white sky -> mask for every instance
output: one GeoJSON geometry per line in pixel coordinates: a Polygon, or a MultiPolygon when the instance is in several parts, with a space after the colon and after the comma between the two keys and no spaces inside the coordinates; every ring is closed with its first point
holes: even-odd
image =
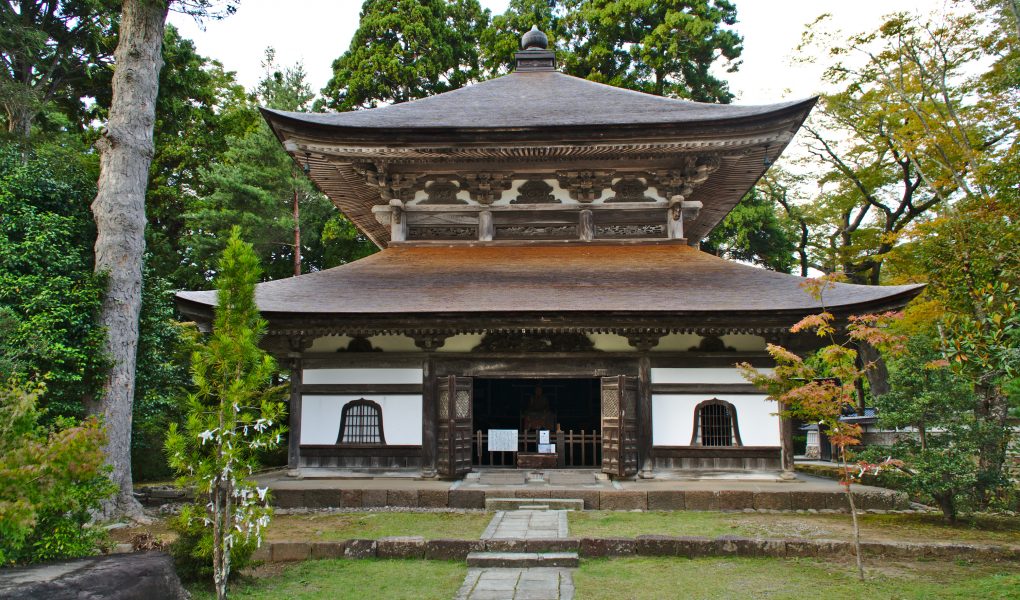
{"type": "MultiPolygon", "coordinates": [[[[280,66],[303,62],[313,90],[320,90],[331,76],[331,63],[347,49],[358,22],[361,0],[242,0],[236,14],[221,21],[206,22],[204,31],[189,17],[174,12],[169,19],[185,36],[194,40],[200,53],[223,63],[226,69],[235,71],[240,82],[248,88],[254,87],[261,75],[261,61],[266,47],[273,46],[280,66]]],[[[775,102],[787,98],[802,98],[818,92],[822,66],[793,65],[791,58],[805,25],[824,12],[832,13],[835,24],[849,33],[876,28],[883,15],[900,10],[924,13],[944,9],[946,0],[736,0],[739,21],[734,29],[745,38],[740,71],[725,75],[739,103],[752,104],[775,102]]],[[[508,0],[481,0],[481,4],[497,15],[505,10],[508,0]]]]}

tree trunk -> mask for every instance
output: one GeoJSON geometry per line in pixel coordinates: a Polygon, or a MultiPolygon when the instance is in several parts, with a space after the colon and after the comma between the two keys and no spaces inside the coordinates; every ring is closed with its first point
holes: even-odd
{"type": "Polygon", "coordinates": [[[8,110],[8,132],[14,136],[20,141],[25,142],[29,140],[31,135],[31,126],[36,113],[33,109],[23,106],[8,110]]]}
{"type": "Polygon", "coordinates": [[[106,459],[112,468],[111,477],[120,489],[118,495],[104,510],[109,515],[124,513],[134,517],[141,517],[141,507],[133,496],[130,456],[131,429],[139,319],[141,304],[145,219],[145,195],[150,164],[154,153],[153,132],[159,72],[162,66],[162,44],[168,5],[165,0],[124,0],[122,9],[108,123],[96,145],[100,153],[100,170],[97,195],[91,207],[98,227],[95,248],[95,269],[107,278],[107,288],[99,321],[107,332],[106,351],[111,364],[97,412],[102,417],[107,433],[106,459]]]}
{"type": "MultiPolygon", "coordinates": [[[[889,375],[888,369],[883,357],[877,348],[865,341],[857,341],[858,356],[861,361],[861,366],[865,368],[865,372],[872,397],[876,398],[888,394],[890,387],[888,381],[889,375]]],[[[863,413],[863,399],[861,407],[863,413]]]]}

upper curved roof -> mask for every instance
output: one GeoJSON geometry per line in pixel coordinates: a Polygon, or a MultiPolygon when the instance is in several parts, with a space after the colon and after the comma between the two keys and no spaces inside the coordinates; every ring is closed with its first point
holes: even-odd
{"type": "MultiPolygon", "coordinates": [[[[808,314],[824,307],[801,288],[802,278],[728,261],[680,243],[645,245],[572,244],[568,245],[451,247],[392,247],[352,263],[319,272],[258,284],[255,291],[258,308],[266,315],[351,316],[378,314],[464,313],[471,314],[507,312],[540,314],[582,312],[639,312],[666,315],[755,313],[766,316],[779,312],[808,314]]],[[[825,308],[833,311],[880,310],[902,306],[919,293],[923,285],[882,286],[837,284],[824,292],[825,308]]],[[[178,292],[178,301],[206,310],[216,304],[216,291],[178,292]]]]}
{"type": "Polygon", "coordinates": [[[430,97],[368,110],[337,113],[300,113],[262,109],[270,123],[277,119],[333,128],[384,129],[472,129],[476,130],[557,127],[714,123],[752,119],[790,111],[807,113],[815,102],[815,98],[765,105],[744,106],[702,103],[662,97],[594,82],[553,71],[517,72],[430,97]]]}

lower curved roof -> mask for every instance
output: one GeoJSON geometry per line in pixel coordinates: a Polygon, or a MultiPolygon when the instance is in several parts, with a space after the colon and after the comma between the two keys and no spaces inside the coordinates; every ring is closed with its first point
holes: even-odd
{"type": "MultiPolygon", "coordinates": [[[[732,262],[679,243],[627,245],[571,244],[567,245],[415,246],[393,246],[356,262],[315,273],[257,284],[256,303],[265,316],[346,316],[390,314],[572,313],[613,312],[676,314],[687,313],[739,313],[812,312],[823,307],[801,288],[802,278],[732,262]]],[[[921,291],[922,285],[882,286],[836,284],[824,294],[825,308],[832,311],[879,310],[903,306],[921,291]]],[[[177,294],[179,304],[205,312],[216,304],[216,291],[185,291],[177,294]]]]}

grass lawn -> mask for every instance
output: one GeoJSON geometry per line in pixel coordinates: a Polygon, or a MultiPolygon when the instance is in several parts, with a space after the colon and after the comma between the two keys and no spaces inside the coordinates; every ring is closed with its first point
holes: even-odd
{"type": "MultiPolygon", "coordinates": [[[[815,515],[706,512],[632,512],[587,511],[569,513],[569,530],[572,537],[632,537],[649,534],[716,537],[722,535],[735,535],[753,537],[790,537],[848,539],[851,534],[850,516],[845,514],[819,514],[815,515]]],[[[863,539],[870,541],[959,542],[1020,544],[1020,519],[1003,517],[983,517],[951,525],[944,522],[939,515],[901,514],[876,515],[868,514],[860,517],[863,539]]]]}
{"type": "Polygon", "coordinates": [[[478,539],[492,518],[492,513],[477,512],[469,513],[374,512],[354,512],[350,513],[315,513],[273,516],[266,538],[272,541],[326,541],[356,538],[365,539],[375,539],[391,536],[421,536],[427,539],[445,538],[466,539],[478,539]]]}
{"type": "MultiPolygon", "coordinates": [[[[314,599],[347,600],[385,599],[390,600],[448,600],[454,596],[464,580],[467,569],[463,562],[411,560],[315,560],[284,566],[273,565],[256,571],[229,587],[229,597],[235,599],[266,600],[310,600],[314,599]]],[[[207,600],[215,597],[210,587],[192,585],[188,588],[195,600],[207,600]]]]}
{"type": "Polygon", "coordinates": [[[628,558],[583,561],[574,578],[578,600],[603,600],[722,599],[736,598],[787,599],[824,598],[828,600],[964,598],[1020,598],[1020,567],[1009,572],[1003,565],[932,563],[885,563],[880,567],[866,567],[866,582],[858,582],[852,563],[769,559],[708,559],[628,558]]]}

